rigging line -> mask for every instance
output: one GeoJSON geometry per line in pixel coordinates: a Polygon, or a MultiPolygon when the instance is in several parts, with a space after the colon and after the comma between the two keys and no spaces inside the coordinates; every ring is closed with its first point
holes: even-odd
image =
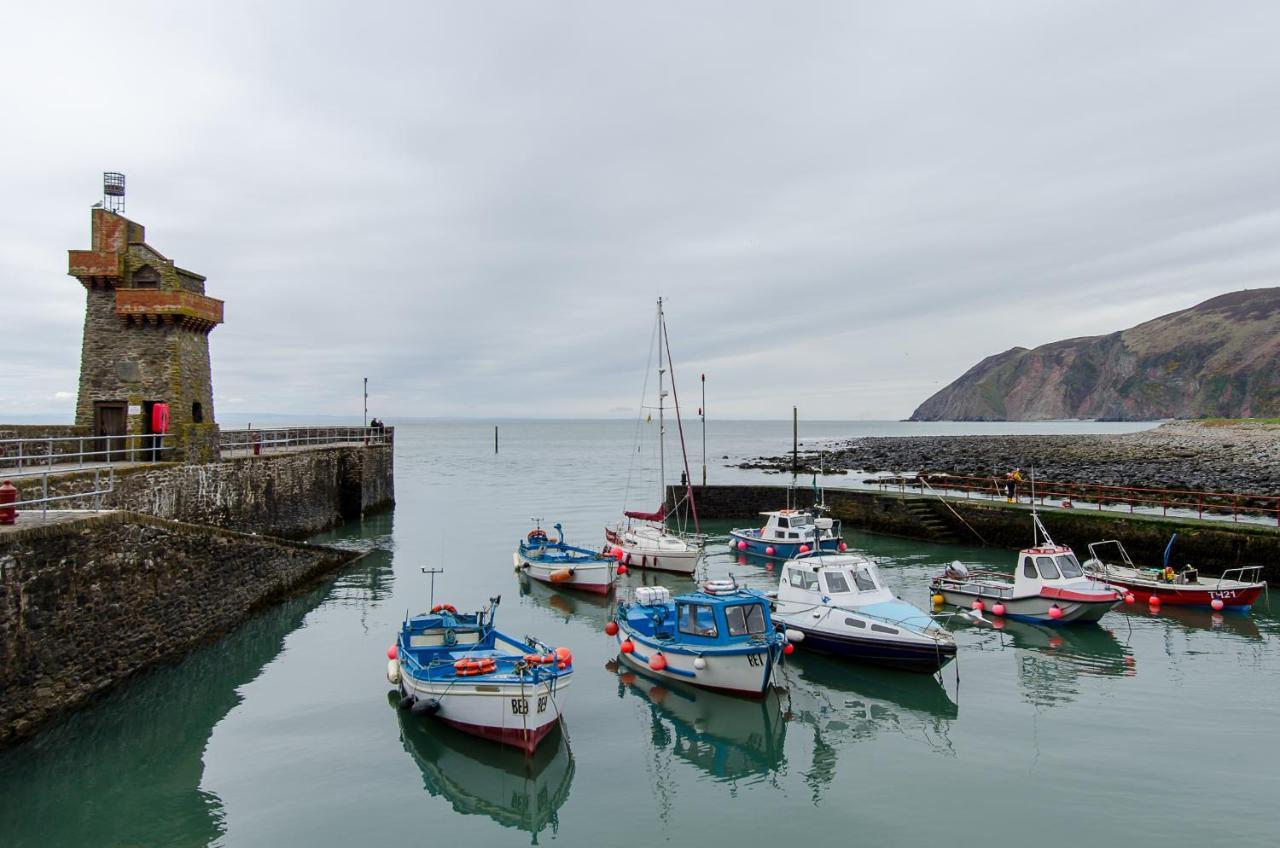
{"type": "Polygon", "coordinates": [[[639,452],[641,424],[644,418],[645,408],[644,403],[647,391],[649,372],[649,364],[653,354],[656,341],[657,327],[656,321],[651,334],[650,343],[643,370],[644,376],[641,393],[633,436],[633,450],[631,451],[623,507],[624,512],[629,501],[629,494],[636,462],[636,457],[639,452]]]}
{"type": "MultiPolygon", "coordinates": [[[[691,512],[696,533],[700,534],[700,527],[692,487],[692,478],[689,467],[681,416],[673,364],[669,343],[669,332],[665,332],[665,343],[668,367],[671,373],[671,386],[681,444],[684,473],[691,512]]],[[[666,330],[665,317],[660,314],[660,321],[664,330],[666,330]]]]}

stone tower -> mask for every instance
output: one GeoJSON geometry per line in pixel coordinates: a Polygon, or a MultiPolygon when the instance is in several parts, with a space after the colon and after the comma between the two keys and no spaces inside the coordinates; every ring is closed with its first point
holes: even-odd
{"type": "Polygon", "coordinates": [[[166,458],[182,461],[208,461],[216,459],[218,435],[214,417],[208,333],[223,320],[223,302],[205,295],[205,277],[180,268],[146,243],[144,227],[110,210],[95,207],[91,213],[91,249],[69,251],[69,272],[87,289],[76,425],[91,428],[95,436],[129,435],[138,439],[102,441],[98,450],[111,449],[113,459],[125,458],[127,449],[151,446],[153,405],[166,402],[170,410],[166,458]]]}

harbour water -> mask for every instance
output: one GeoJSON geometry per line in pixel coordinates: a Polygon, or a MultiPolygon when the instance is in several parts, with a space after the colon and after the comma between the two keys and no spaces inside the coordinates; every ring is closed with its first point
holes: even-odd
{"type": "MultiPolygon", "coordinates": [[[[604,634],[607,601],[519,583],[510,553],[534,516],[562,524],[569,542],[598,546],[603,525],[618,518],[630,475],[633,509],[657,506],[652,473],[628,473],[636,425],[619,422],[511,422],[501,424],[501,454],[493,455],[492,424],[460,422],[405,425],[396,430],[396,509],[316,539],[372,551],[321,587],[269,609],[181,662],[140,676],[24,745],[0,754],[0,845],[333,845],[447,842],[474,845],[762,844],[769,839],[912,846],[995,839],[1041,845],[1274,845],[1279,831],[1280,617],[1264,604],[1247,616],[1175,609],[1109,613],[1098,628],[1050,628],[1009,622],[1002,631],[957,625],[960,658],[937,678],[881,671],[795,654],[780,675],[783,688],[762,703],[687,691],[615,671],[604,634]],[[573,648],[576,669],[563,736],[548,741],[533,761],[398,712],[387,698],[384,652],[403,616],[429,606],[429,585],[422,566],[443,567],[435,597],[469,610],[500,593],[499,627],[573,648]]],[[[1013,552],[939,545],[854,533],[851,545],[881,559],[886,580],[905,599],[927,606],[927,577],[949,560],[1012,566],[1013,552]]],[[[786,481],[774,475],[723,468],[724,459],[784,452],[790,441],[790,422],[721,422],[713,426],[709,482],[786,481]]],[[[802,426],[804,441],[872,434],[997,431],[1123,431],[1132,425],[925,425],[819,422],[802,426]]],[[[707,570],[768,588],[773,572],[729,555],[720,523],[707,570]]],[[[665,575],[659,581],[677,590],[691,584],[665,575]]],[[[697,474],[697,431],[688,432],[697,474]]]]}

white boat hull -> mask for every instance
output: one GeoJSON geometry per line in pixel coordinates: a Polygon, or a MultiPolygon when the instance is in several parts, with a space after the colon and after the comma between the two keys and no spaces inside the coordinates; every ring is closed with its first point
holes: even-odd
{"type": "Polygon", "coordinates": [[[586,564],[580,564],[569,567],[559,564],[551,564],[528,558],[518,551],[513,554],[513,562],[517,571],[527,575],[532,579],[560,588],[570,588],[600,594],[607,594],[612,588],[616,579],[616,563],[611,560],[603,559],[586,564]]]}
{"type": "Polygon", "coordinates": [[[480,677],[444,682],[423,681],[402,673],[399,687],[403,696],[411,696],[420,701],[436,701],[440,706],[434,717],[468,733],[532,751],[540,740],[551,731],[560,718],[563,698],[572,677],[572,673],[554,679],[522,684],[490,681],[480,677]]]}
{"type": "Polygon", "coordinates": [[[703,549],[676,536],[663,533],[655,528],[653,533],[645,533],[642,527],[638,530],[606,530],[606,539],[625,553],[621,562],[631,568],[654,570],[685,575],[693,575],[703,554],[703,549]]]}
{"type": "Polygon", "coordinates": [[[751,653],[722,654],[710,650],[699,655],[706,665],[700,669],[694,665],[699,656],[660,650],[627,634],[626,629],[621,627],[614,638],[623,662],[653,677],[659,677],[709,689],[757,698],[763,697],[769,686],[774,664],[768,645],[760,645],[758,650],[751,653]],[[649,664],[651,657],[660,652],[667,663],[664,669],[655,669],[649,664]],[[628,654],[621,651],[621,643],[630,637],[635,649],[628,654]]]}

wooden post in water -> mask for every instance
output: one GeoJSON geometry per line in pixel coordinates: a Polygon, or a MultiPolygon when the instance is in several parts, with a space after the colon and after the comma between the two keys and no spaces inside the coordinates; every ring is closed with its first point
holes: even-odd
{"type": "Polygon", "coordinates": [[[793,405],[793,450],[792,471],[793,475],[798,474],[798,408],[793,405]]]}
{"type": "Polygon", "coordinates": [[[702,404],[699,410],[702,426],[702,485],[705,489],[707,483],[706,448],[706,413],[705,390],[705,372],[701,376],[701,384],[702,404]]]}
{"type": "Polygon", "coordinates": [[[498,425],[495,425],[494,430],[494,445],[495,455],[499,453],[499,438],[498,425]]]}

